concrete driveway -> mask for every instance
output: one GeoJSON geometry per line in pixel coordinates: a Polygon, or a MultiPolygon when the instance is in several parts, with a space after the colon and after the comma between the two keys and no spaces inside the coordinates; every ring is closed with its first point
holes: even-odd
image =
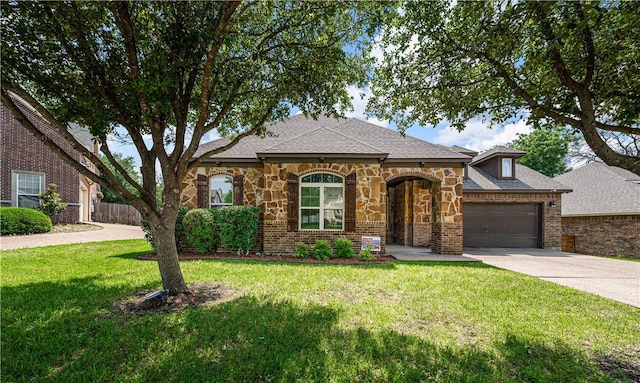
{"type": "Polygon", "coordinates": [[[65,233],[50,233],[15,236],[4,236],[0,237],[0,250],[56,245],[104,241],[132,239],[144,239],[144,233],[140,226],[136,226],[91,222],[91,224],[102,226],[101,230],[65,233]]]}
{"type": "Polygon", "coordinates": [[[540,249],[466,248],[464,248],[464,256],[475,259],[496,267],[529,275],[611,299],[640,308],[640,262],[611,259],[540,249]]]}

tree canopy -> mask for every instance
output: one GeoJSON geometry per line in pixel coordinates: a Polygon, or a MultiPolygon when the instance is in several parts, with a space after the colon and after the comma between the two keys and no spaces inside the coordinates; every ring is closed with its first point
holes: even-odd
{"type": "Polygon", "coordinates": [[[570,146],[576,142],[576,138],[569,130],[562,128],[542,129],[538,128],[527,134],[518,134],[518,138],[507,145],[510,147],[527,152],[526,156],[517,159],[517,162],[550,177],[554,177],[570,170],[567,165],[567,159],[569,152],[570,146]]]}
{"type": "Polygon", "coordinates": [[[640,11],[640,2],[518,1],[457,2],[453,6],[449,1],[431,2],[406,1],[402,7],[402,13],[381,36],[379,45],[385,54],[375,73],[368,111],[378,117],[397,121],[401,129],[416,123],[436,125],[447,119],[457,130],[463,130],[467,121],[474,118],[484,118],[490,125],[501,124],[524,118],[539,126],[552,127],[559,124],[578,131],[595,154],[608,164],[622,167],[640,175],[640,154],[637,149],[640,136],[640,78],[637,73],[640,56],[638,15],[640,11]]]}
{"type": "Polygon", "coordinates": [[[187,291],[178,262],[173,233],[180,197],[181,182],[188,170],[198,165],[200,160],[192,158],[203,137],[212,130],[233,139],[229,144],[201,156],[225,151],[246,135],[265,134],[264,124],[287,117],[293,106],[312,116],[321,113],[339,115],[351,105],[346,85],[362,83],[368,67],[361,55],[361,47],[371,39],[388,11],[386,3],[318,1],[250,1],[134,2],[9,2],[2,5],[2,101],[27,130],[40,137],[44,135],[22,112],[12,95],[17,95],[28,102],[54,126],[60,136],[96,165],[102,176],[95,175],[79,164],[76,157],[63,149],[55,136],[44,142],[83,174],[136,207],[149,222],[155,237],[164,242],[158,246],[158,262],[164,286],[174,294],[187,291]],[[142,183],[129,176],[106,144],[116,128],[123,129],[140,154],[142,183]],[[101,151],[116,172],[76,141],[67,129],[69,121],[88,126],[99,142],[101,151]],[[156,203],[156,162],[164,184],[162,203],[156,203]],[[126,183],[121,183],[117,173],[124,177],[126,183]]]}

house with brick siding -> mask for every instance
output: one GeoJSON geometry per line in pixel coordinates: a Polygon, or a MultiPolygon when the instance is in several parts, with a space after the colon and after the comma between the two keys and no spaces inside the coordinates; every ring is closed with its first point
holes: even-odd
{"type": "MultiPolygon", "coordinates": [[[[465,210],[476,205],[493,205],[497,203],[508,210],[504,216],[515,213],[519,205],[535,205],[535,243],[526,242],[533,247],[560,247],[560,200],[564,187],[546,177],[514,163],[523,152],[493,152],[485,156],[457,147],[449,148],[424,141],[357,119],[337,119],[324,117],[314,120],[298,115],[268,127],[269,134],[264,138],[253,136],[246,137],[230,150],[206,158],[200,167],[192,169],[182,182],[182,204],[190,208],[213,208],[226,205],[252,205],[260,208],[261,226],[258,242],[260,249],[267,254],[292,254],[298,241],[311,245],[318,239],[332,241],[339,237],[348,237],[358,249],[363,236],[380,237],[382,253],[388,243],[409,246],[429,246],[433,252],[444,254],[462,254],[464,240],[463,229],[465,210]],[[510,172],[506,178],[494,173],[493,164],[502,165],[511,164],[510,172]],[[467,205],[467,186],[474,187],[468,192],[471,199],[467,205]],[[526,177],[526,181],[519,180],[519,173],[526,177]]],[[[201,144],[196,157],[229,142],[225,138],[201,144]]]]}
{"type": "Polygon", "coordinates": [[[585,254],[619,256],[640,258],[640,177],[627,170],[597,162],[593,162],[570,172],[558,176],[553,179],[571,187],[574,191],[564,197],[561,214],[563,236],[566,240],[565,250],[585,254]]]}
{"type": "MultiPolygon", "coordinates": [[[[39,203],[38,194],[46,189],[48,184],[55,183],[62,200],[68,207],[61,213],[53,218],[56,223],[72,223],[91,220],[92,203],[96,200],[100,188],[65,162],[39,139],[35,137],[20,124],[3,104],[0,111],[1,124],[0,129],[0,150],[2,161],[0,161],[0,201],[2,206],[36,207],[39,203]]],[[[19,106],[30,120],[44,131],[51,131],[51,137],[58,138],[60,143],[65,149],[88,167],[93,166],[57,134],[46,120],[24,101],[19,100],[19,106]]],[[[76,124],[70,128],[73,135],[87,147],[97,153],[97,148],[90,133],[76,124]]]]}

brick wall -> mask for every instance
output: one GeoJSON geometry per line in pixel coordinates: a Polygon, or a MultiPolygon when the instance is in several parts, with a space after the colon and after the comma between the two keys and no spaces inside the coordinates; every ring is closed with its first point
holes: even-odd
{"type": "Polygon", "coordinates": [[[562,234],[575,234],[575,252],[583,254],[617,256],[633,258],[640,258],[640,214],[635,215],[609,216],[574,217],[564,217],[561,219],[562,225],[562,234]]]}
{"type": "Polygon", "coordinates": [[[344,236],[352,241],[354,245],[354,250],[357,255],[360,250],[362,236],[380,236],[382,244],[381,255],[385,252],[385,222],[356,222],[356,232],[302,230],[295,232],[287,232],[287,221],[264,221],[264,227],[263,250],[265,254],[295,255],[295,247],[298,242],[302,242],[310,246],[314,244],[316,240],[325,240],[331,243],[337,238],[344,236]]]}
{"type": "Polygon", "coordinates": [[[463,223],[446,223],[438,222],[433,225],[432,238],[431,237],[432,247],[432,251],[436,253],[448,255],[460,255],[463,251],[463,223]]]}
{"type": "Polygon", "coordinates": [[[488,203],[536,203],[542,205],[542,224],[543,248],[561,249],[561,236],[562,232],[561,223],[561,199],[562,193],[480,193],[468,191],[464,193],[463,202],[488,203]],[[555,207],[550,206],[551,201],[555,203],[555,207]]]}
{"type": "MultiPolygon", "coordinates": [[[[73,167],[62,160],[39,139],[35,137],[20,124],[6,107],[2,105],[0,115],[1,142],[0,181],[0,200],[11,201],[11,177],[12,171],[40,172],[45,173],[45,186],[51,183],[55,183],[64,203],[79,204],[79,174],[73,167]]],[[[71,153],[75,152],[71,147],[58,140],[63,140],[60,136],[53,132],[46,121],[24,107],[25,114],[34,124],[44,131],[51,132],[52,138],[71,153]]],[[[79,206],[69,206],[55,218],[55,222],[71,223],[79,221],[79,206]]]]}

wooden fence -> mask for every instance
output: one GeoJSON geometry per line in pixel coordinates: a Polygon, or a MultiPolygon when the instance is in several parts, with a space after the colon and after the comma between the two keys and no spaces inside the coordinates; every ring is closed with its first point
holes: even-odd
{"type": "Polygon", "coordinates": [[[93,220],[97,222],[125,224],[130,225],[140,225],[141,216],[139,212],[133,207],[129,205],[125,205],[100,202],[95,202],[93,216],[93,220]]]}

